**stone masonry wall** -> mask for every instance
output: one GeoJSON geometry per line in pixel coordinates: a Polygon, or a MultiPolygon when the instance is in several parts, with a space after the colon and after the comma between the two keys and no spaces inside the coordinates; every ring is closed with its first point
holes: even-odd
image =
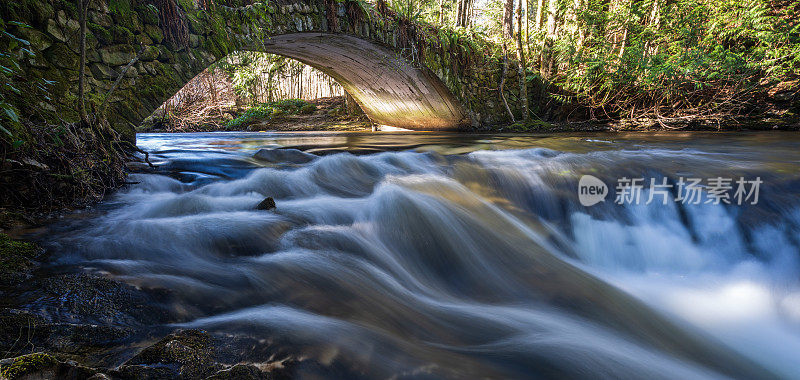
{"type": "MultiPolygon", "coordinates": [[[[472,119],[472,125],[508,122],[497,89],[502,68],[499,61],[484,58],[485,52],[474,51],[476,64],[466,67],[453,65],[456,55],[430,44],[420,47],[408,42],[396,20],[373,11],[362,12],[355,2],[336,3],[332,0],[269,1],[238,8],[218,6],[211,10],[201,10],[189,0],[178,1],[189,31],[187,45],[170,42],[159,18],[159,10],[147,0],[91,0],[88,17],[87,54],[87,101],[90,108],[97,109],[124,67],[139,54],[139,60],[128,70],[109,100],[108,118],[114,127],[129,137],[140,122],[192,78],[211,64],[231,52],[242,49],[258,51],[271,36],[302,32],[345,33],[389,47],[421,68],[434,72],[462,104],[472,119]],[[327,16],[327,9],[336,9],[335,17],[327,16]]],[[[19,21],[29,24],[32,28],[10,27],[12,32],[29,40],[36,57],[21,62],[29,78],[44,78],[50,81],[51,100],[29,99],[20,108],[25,116],[46,115],[68,121],[76,121],[79,38],[78,16],[75,1],[55,0],[21,0],[17,2],[3,2],[0,11],[4,21],[19,21]]],[[[513,106],[518,95],[515,64],[510,62],[506,84],[508,103],[513,106]]],[[[534,96],[541,92],[532,86],[527,91],[534,96]]]]}

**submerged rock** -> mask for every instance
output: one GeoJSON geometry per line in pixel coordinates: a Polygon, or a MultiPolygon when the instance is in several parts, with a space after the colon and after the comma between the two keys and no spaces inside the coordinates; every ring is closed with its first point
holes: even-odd
{"type": "Polygon", "coordinates": [[[275,200],[271,197],[267,197],[256,206],[257,211],[258,210],[270,210],[276,208],[275,200]]]}
{"type": "Polygon", "coordinates": [[[211,337],[205,332],[198,330],[184,330],[167,336],[157,343],[145,349],[125,363],[127,367],[132,365],[163,366],[172,367],[182,378],[201,378],[209,376],[223,369],[221,365],[215,362],[215,351],[211,337]]]}
{"type": "Polygon", "coordinates": [[[284,163],[301,164],[309,162],[315,159],[317,156],[295,149],[263,149],[255,153],[254,157],[260,160],[267,161],[271,163],[284,163]]]}
{"type": "Polygon", "coordinates": [[[45,300],[50,301],[38,303],[39,310],[55,319],[64,319],[69,322],[129,326],[158,324],[172,321],[175,317],[167,308],[154,299],[155,292],[147,292],[109,278],[83,273],[52,276],[41,280],[39,291],[45,300]]]}
{"type": "Polygon", "coordinates": [[[273,378],[274,377],[268,376],[256,367],[252,365],[237,364],[235,365],[220,371],[211,376],[207,377],[206,380],[257,380],[273,378]]]}

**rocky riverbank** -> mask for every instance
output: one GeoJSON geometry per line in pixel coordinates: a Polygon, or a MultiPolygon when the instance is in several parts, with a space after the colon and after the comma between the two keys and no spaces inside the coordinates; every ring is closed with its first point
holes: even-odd
{"type": "Polygon", "coordinates": [[[336,362],[326,365],[303,359],[302,354],[285,342],[267,341],[243,335],[217,334],[199,330],[181,328],[177,324],[185,321],[185,317],[171,307],[171,295],[168,290],[137,288],[97,274],[57,268],[45,264],[49,260],[47,251],[32,243],[17,241],[4,234],[0,234],[0,291],[3,295],[0,307],[0,350],[4,359],[0,360],[0,377],[6,379],[43,379],[58,378],[81,379],[276,379],[307,375],[346,373],[346,369],[336,362]]]}

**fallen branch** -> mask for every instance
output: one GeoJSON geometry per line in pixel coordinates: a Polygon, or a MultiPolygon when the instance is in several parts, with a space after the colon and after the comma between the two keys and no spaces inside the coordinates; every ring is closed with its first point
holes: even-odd
{"type": "Polygon", "coordinates": [[[101,103],[99,114],[104,115],[110,98],[113,93],[116,89],[127,72],[139,59],[141,55],[145,50],[145,46],[143,44],[140,49],[136,55],[123,69],[118,75],[114,83],[107,93],[102,104],[101,103]]]}

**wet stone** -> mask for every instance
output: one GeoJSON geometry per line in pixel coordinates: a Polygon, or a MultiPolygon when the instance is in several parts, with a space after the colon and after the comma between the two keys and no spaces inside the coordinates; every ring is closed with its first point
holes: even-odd
{"type": "Polygon", "coordinates": [[[259,203],[256,207],[257,210],[270,210],[276,208],[276,205],[274,200],[272,197],[268,197],[263,200],[263,201],[259,203]]]}

